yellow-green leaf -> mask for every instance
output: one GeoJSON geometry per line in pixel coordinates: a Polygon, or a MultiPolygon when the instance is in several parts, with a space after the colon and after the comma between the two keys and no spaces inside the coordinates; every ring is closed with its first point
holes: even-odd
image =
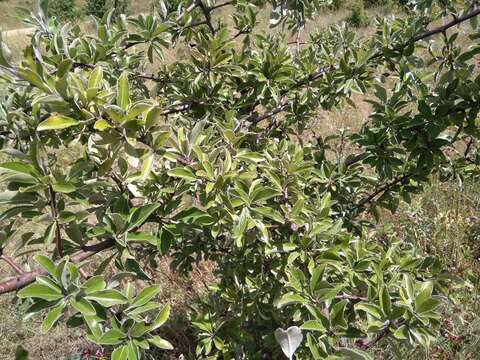
{"type": "Polygon", "coordinates": [[[37,128],[37,131],[53,130],[58,130],[65,129],[70,127],[79,125],[78,121],[70,117],[59,115],[53,115],[39,124],[37,128]]]}
{"type": "Polygon", "coordinates": [[[196,179],[196,177],[191,170],[185,167],[179,167],[174,169],[173,169],[168,172],[168,175],[172,177],[177,177],[192,181],[196,179]]]}
{"type": "Polygon", "coordinates": [[[100,119],[96,121],[94,125],[94,129],[99,131],[103,131],[107,129],[112,128],[112,127],[107,121],[103,119],[100,119]]]}

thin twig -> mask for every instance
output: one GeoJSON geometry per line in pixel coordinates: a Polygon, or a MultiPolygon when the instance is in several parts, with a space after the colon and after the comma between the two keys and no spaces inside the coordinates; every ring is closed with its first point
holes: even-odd
{"type": "Polygon", "coordinates": [[[211,16],[210,12],[211,10],[205,6],[205,5],[202,0],[198,0],[198,5],[203,13],[204,14],[205,20],[212,34],[213,35],[217,34],[213,25],[211,16]]]}
{"type": "Polygon", "coordinates": [[[60,224],[58,218],[57,201],[56,197],[56,193],[53,189],[52,185],[49,185],[50,206],[52,218],[54,219],[55,229],[55,239],[56,251],[58,256],[61,257],[63,256],[62,252],[61,235],[61,231],[60,224]]]}
{"type": "Polygon", "coordinates": [[[372,193],[360,201],[349,210],[353,212],[358,209],[363,207],[371,202],[378,196],[388,191],[393,187],[398,184],[404,181],[413,175],[414,174],[408,172],[398,176],[393,180],[379,187],[372,193]]]}
{"type": "Polygon", "coordinates": [[[198,6],[199,6],[198,1],[194,1],[186,10],[186,11],[181,13],[181,14],[177,16],[176,21],[177,22],[178,22],[182,19],[185,14],[190,13],[198,6]]]}
{"type": "MultiPolygon", "coordinates": [[[[42,275],[46,275],[47,273],[44,269],[40,269],[40,268],[33,271],[24,273],[20,275],[13,279],[0,283],[0,295],[3,294],[18,290],[26,286],[35,281],[37,276],[42,275]]],[[[114,239],[109,239],[94,245],[82,247],[82,250],[80,250],[70,256],[70,261],[74,263],[79,263],[102,251],[113,247],[116,243],[114,239]]]]}
{"type": "Polygon", "coordinates": [[[15,262],[11,257],[7,256],[2,254],[1,256],[0,254],[0,260],[2,260],[6,262],[17,274],[21,275],[25,273],[25,271],[17,264],[15,262]]]}
{"type": "Polygon", "coordinates": [[[211,11],[221,8],[222,7],[224,7],[230,5],[231,5],[235,2],[233,1],[226,1],[226,2],[215,5],[212,6],[208,8],[210,12],[211,11]]]}
{"type": "Polygon", "coordinates": [[[352,295],[346,294],[341,294],[336,296],[335,295],[335,299],[342,300],[347,299],[345,300],[350,300],[355,302],[368,301],[368,298],[366,297],[352,295]]]}

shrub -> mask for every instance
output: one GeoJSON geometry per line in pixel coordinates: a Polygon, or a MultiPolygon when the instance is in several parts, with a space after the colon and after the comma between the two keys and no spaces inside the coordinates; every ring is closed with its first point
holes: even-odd
{"type": "Polygon", "coordinates": [[[367,14],[365,13],[364,9],[363,2],[356,2],[353,6],[350,14],[347,18],[346,20],[349,25],[358,28],[367,26],[370,22],[370,21],[367,14]]]}
{"type": "Polygon", "coordinates": [[[84,11],[86,15],[91,15],[95,16],[101,19],[107,10],[107,0],[86,0],[84,8],[84,11]]]}
{"type": "Polygon", "coordinates": [[[75,5],[75,0],[57,0],[49,2],[49,10],[48,10],[51,15],[56,17],[60,19],[66,19],[71,20],[75,18],[78,14],[75,5]]]}
{"type": "Polygon", "coordinates": [[[333,0],[331,3],[330,8],[334,10],[338,10],[345,6],[346,2],[346,0],[333,0]]]}
{"type": "Polygon", "coordinates": [[[389,5],[393,2],[390,0],[363,0],[365,7],[373,7],[389,5]]]}
{"type": "Polygon", "coordinates": [[[112,9],[114,9],[114,17],[120,14],[126,14],[128,10],[128,0],[86,0],[84,10],[85,14],[89,15],[93,15],[101,19],[106,13],[112,9]]]}

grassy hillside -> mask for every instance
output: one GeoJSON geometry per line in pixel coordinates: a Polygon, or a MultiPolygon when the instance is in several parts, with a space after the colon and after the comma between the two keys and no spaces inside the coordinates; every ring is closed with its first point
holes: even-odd
{"type": "MultiPolygon", "coordinates": [[[[9,30],[21,28],[26,27],[16,16],[16,7],[22,7],[31,9],[35,9],[37,0],[0,0],[0,27],[3,30],[9,30]]],[[[138,13],[144,11],[148,9],[152,1],[150,0],[136,0],[130,1],[129,8],[130,13],[138,13]]],[[[75,0],[77,10],[81,13],[84,6],[85,0],[75,0]]],[[[51,0],[52,2],[56,0],[51,0]]]]}

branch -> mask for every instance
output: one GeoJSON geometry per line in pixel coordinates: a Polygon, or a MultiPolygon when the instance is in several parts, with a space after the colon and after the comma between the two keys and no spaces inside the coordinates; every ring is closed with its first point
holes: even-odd
{"type": "Polygon", "coordinates": [[[231,5],[235,2],[233,1],[226,1],[226,2],[215,5],[212,6],[207,9],[211,12],[212,11],[220,8],[223,7],[230,5],[231,5]]]}
{"type": "MultiPolygon", "coordinates": [[[[387,336],[391,335],[390,327],[391,323],[389,322],[388,321],[388,325],[378,333],[375,337],[370,340],[365,342],[361,341],[358,343],[358,347],[364,350],[367,350],[371,348],[375,345],[381,340],[387,336]]],[[[394,326],[399,327],[407,322],[406,321],[405,319],[402,319],[397,322],[397,324],[393,324],[394,326]]]]}
{"type": "Polygon", "coordinates": [[[197,0],[198,4],[198,5],[203,13],[207,24],[212,34],[213,35],[217,34],[213,25],[211,16],[210,11],[210,9],[205,6],[202,0],[197,0]]]}
{"type": "Polygon", "coordinates": [[[394,186],[404,181],[413,175],[413,173],[406,173],[399,176],[390,182],[388,182],[385,184],[381,186],[371,194],[357,203],[357,204],[350,209],[350,211],[354,211],[362,207],[363,207],[374,200],[377,196],[389,190],[394,186]]]}
{"type": "Polygon", "coordinates": [[[368,298],[366,297],[352,295],[346,294],[342,294],[335,296],[335,299],[344,300],[344,299],[353,301],[355,302],[368,301],[368,298]]]}
{"type": "Polygon", "coordinates": [[[422,40],[429,37],[441,33],[445,33],[449,29],[458,25],[476,16],[480,15],[480,7],[460,17],[456,17],[451,21],[442,26],[431,30],[412,38],[406,45],[422,40]]]}
{"type": "Polygon", "coordinates": [[[0,254],[0,259],[6,262],[17,274],[21,275],[25,273],[23,269],[17,264],[14,261],[11,257],[7,256],[2,254],[1,256],[0,254]]]}
{"type": "Polygon", "coordinates": [[[198,5],[199,7],[198,1],[196,0],[186,9],[186,11],[177,16],[176,21],[177,22],[179,22],[186,13],[191,13],[198,5]]]}
{"type": "Polygon", "coordinates": [[[55,242],[57,254],[60,257],[62,257],[62,253],[61,234],[60,224],[58,220],[58,214],[56,197],[56,193],[53,189],[52,185],[49,185],[50,205],[52,217],[53,217],[55,226],[55,242]]]}
{"type": "Polygon", "coordinates": [[[112,172],[111,171],[110,176],[110,177],[116,184],[121,194],[126,193],[128,198],[128,203],[129,207],[133,207],[132,199],[135,197],[133,193],[129,190],[127,186],[125,186],[122,180],[116,173],[112,172]]]}
{"type": "Polygon", "coordinates": [[[183,104],[171,109],[166,110],[161,113],[161,115],[168,115],[177,113],[189,110],[190,109],[192,105],[187,104],[183,104]]]}
{"type": "Polygon", "coordinates": [[[474,139],[473,136],[470,136],[470,138],[465,150],[464,154],[464,158],[467,158],[469,153],[470,153],[471,147],[472,147],[474,143],[474,139]]]}
{"type": "MultiPolygon", "coordinates": [[[[458,17],[446,24],[442,26],[423,33],[411,39],[405,43],[397,47],[397,49],[405,48],[411,44],[420,41],[437,34],[442,33],[451,28],[479,15],[480,15],[480,7],[471,12],[460,17],[458,17]]],[[[334,66],[325,66],[314,73],[310,74],[303,79],[297,82],[289,88],[281,92],[281,96],[285,96],[291,91],[308,84],[318,79],[325,74],[338,68],[334,66]]],[[[266,113],[257,117],[255,116],[251,116],[246,120],[248,120],[255,124],[262,120],[269,118],[285,110],[286,106],[284,101],[280,105],[266,113]]],[[[379,58],[383,56],[383,52],[378,52],[370,57],[369,61],[379,58]]],[[[260,104],[260,100],[251,105],[253,108],[260,104]]]]}
{"type": "Polygon", "coordinates": [[[289,102],[290,101],[286,100],[283,102],[278,106],[270,111],[258,116],[254,114],[247,118],[247,121],[251,122],[252,124],[256,124],[279,113],[283,111],[288,107],[289,102]]]}
{"type": "MultiPolygon", "coordinates": [[[[37,276],[41,275],[45,275],[48,273],[42,269],[36,269],[36,270],[22,274],[13,279],[0,283],[0,295],[15,291],[24,287],[35,281],[37,276]]],[[[89,246],[85,246],[80,250],[70,256],[70,261],[74,263],[79,263],[85,260],[102,251],[113,247],[116,243],[114,239],[110,239],[94,245],[89,246]]]]}
{"type": "Polygon", "coordinates": [[[368,341],[364,342],[363,341],[359,343],[358,347],[364,350],[370,349],[382,339],[391,333],[389,329],[389,325],[388,325],[378,333],[375,337],[368,341]]]}

